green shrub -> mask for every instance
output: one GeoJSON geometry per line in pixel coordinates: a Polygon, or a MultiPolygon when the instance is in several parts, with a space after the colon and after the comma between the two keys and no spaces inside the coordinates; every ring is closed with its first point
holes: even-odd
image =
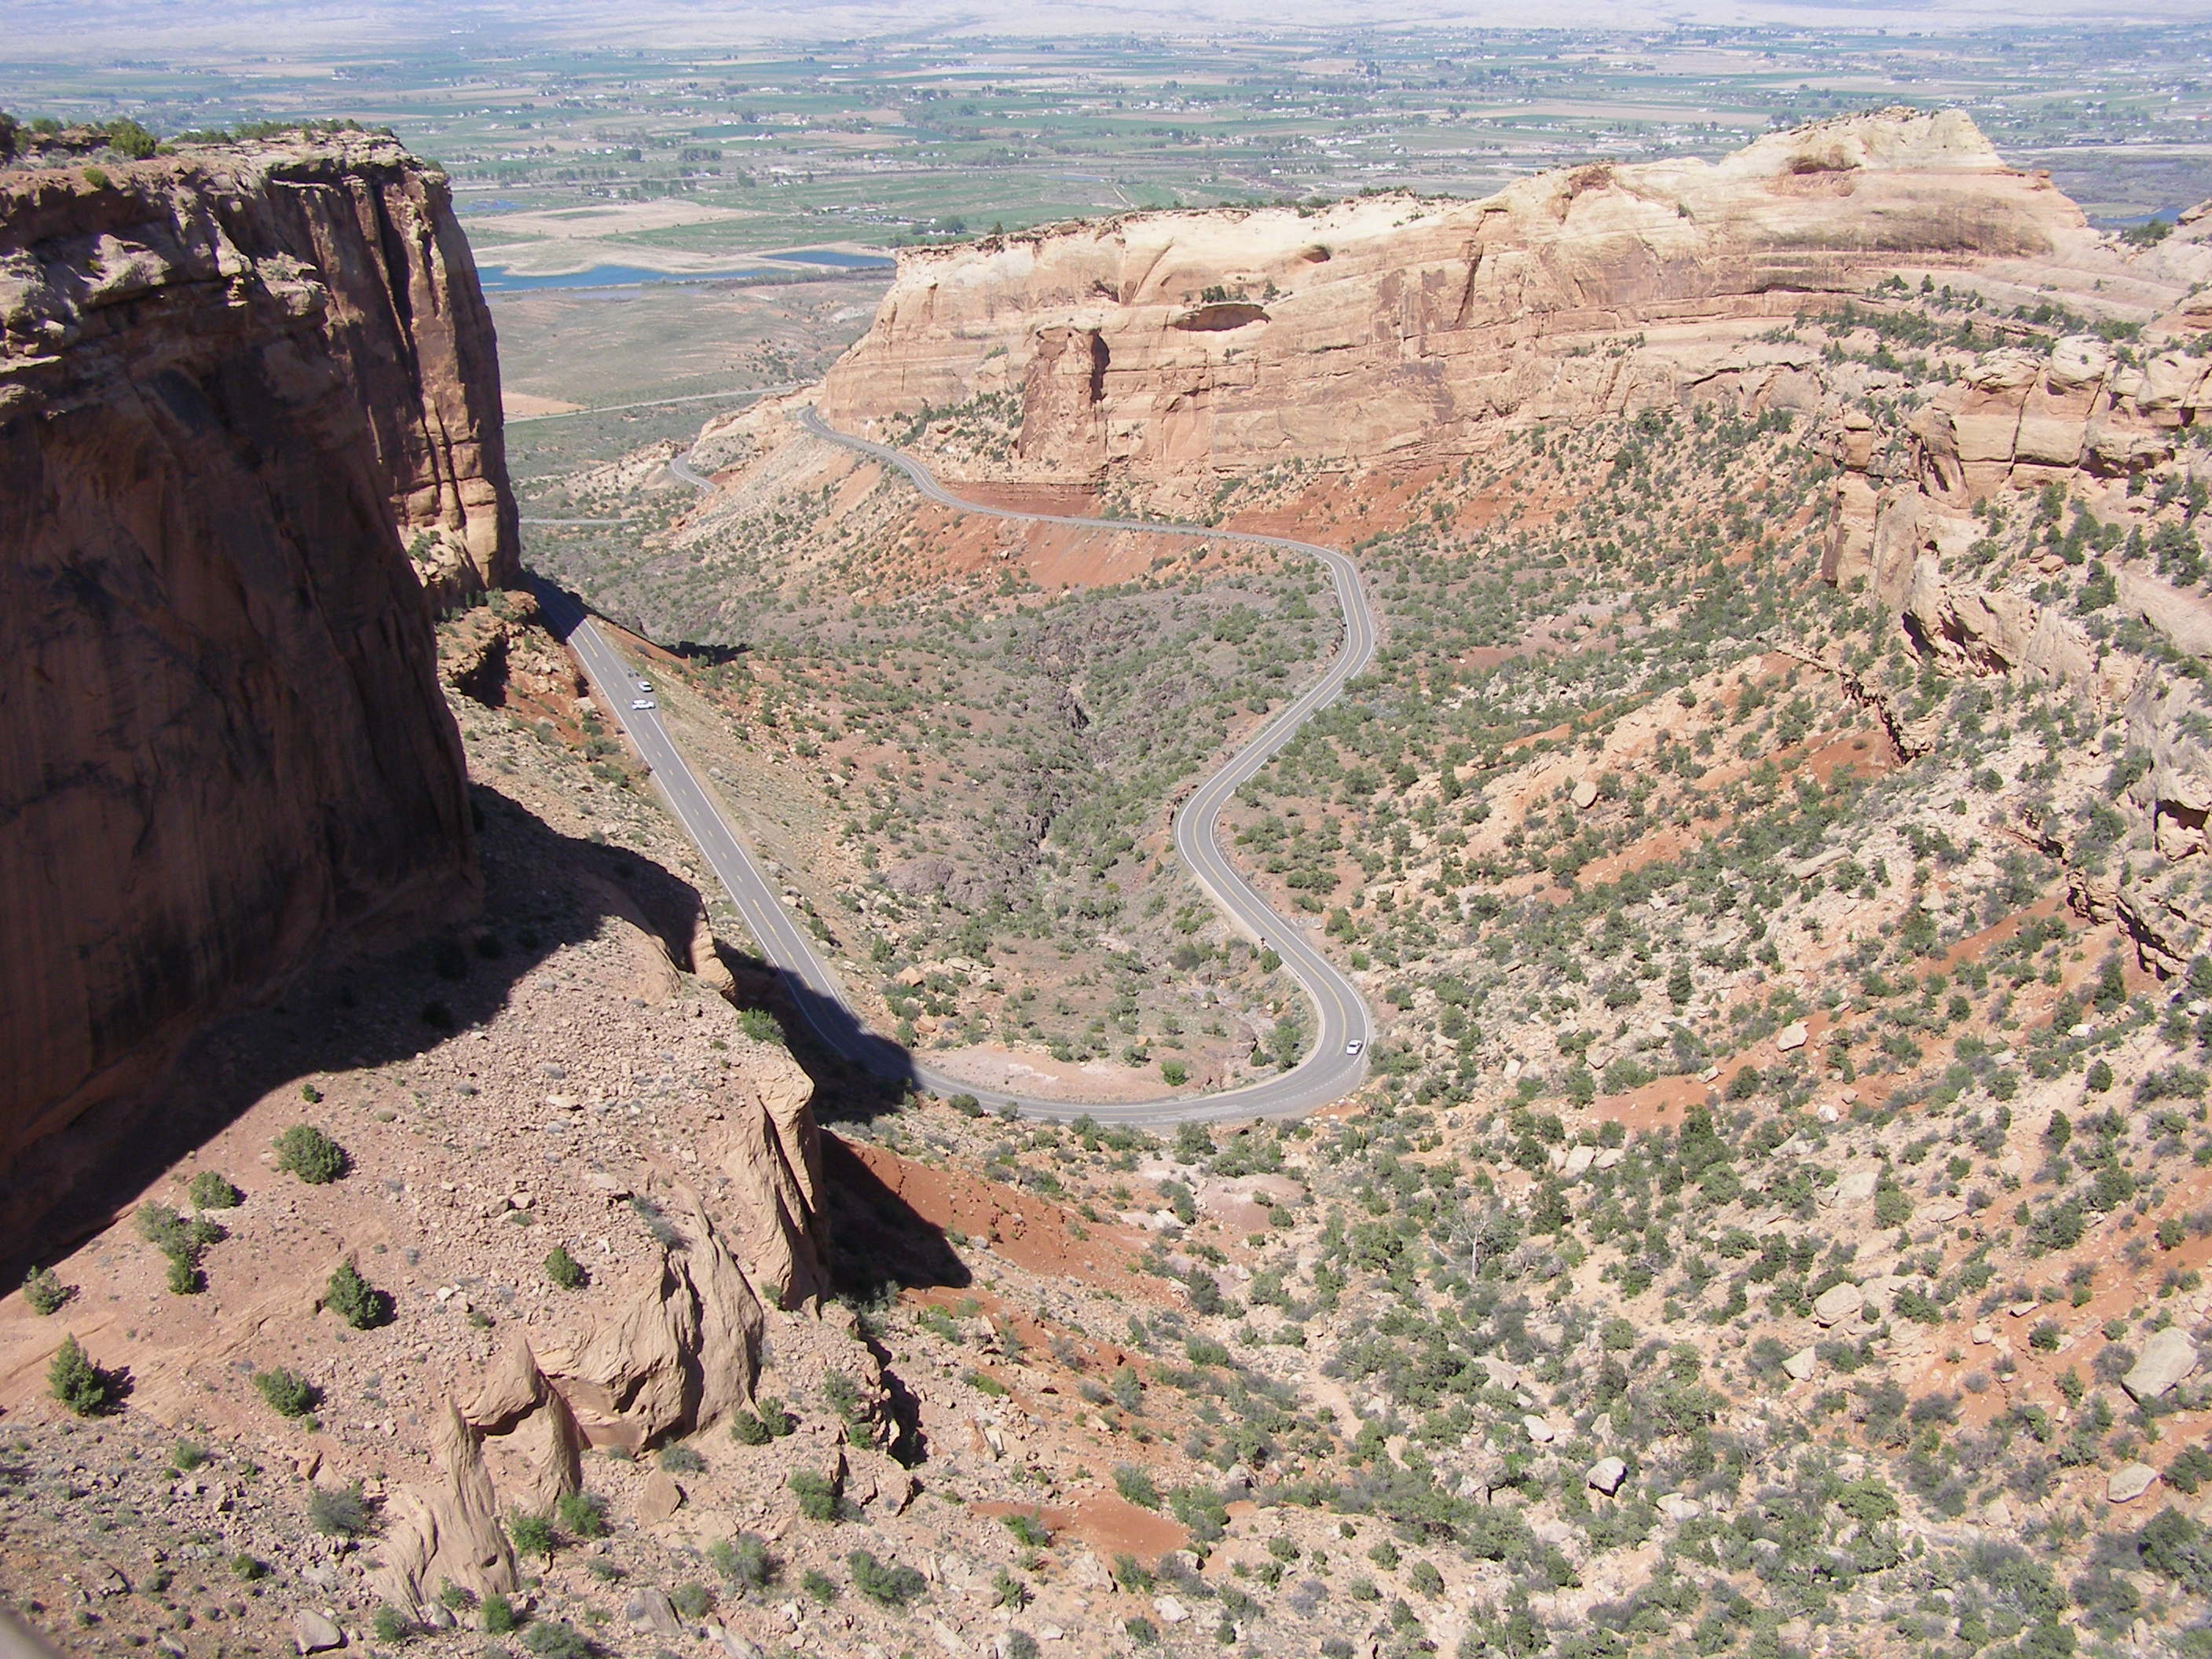
{"type": "Polygon", "coordinates": [[[769,1430],[754,1413],[740,1409],[733,1413],[731,1424],[732,1437],[740,1444],[752,1446],[765,1444],[773,1437],[769,1430]]]}
{"type": "Polygon", "coordinates": [[[348,1171],[349,1160],[344,1150],[313,1125],[298,1124],[287,1128],[274,1140],[277,1170],[292,1174],[307,1184],[325,1184],[338,1179],[348,1171]]]}
{"type": "Polygon", "coordinates": [[[57,1311],[75,1294],[74,1287],[64,1285],[49,1266],[32,1268],[27,1274],[22,1287],[25,1302],[37,1315],[49,1316],[57,1311]]]}
{"type": "Polygon", "coordinates": [[[835,1485],[830,1478],[816,1471],[802,1470],[792,1474],[787,1484],[797,1500],[799,1513],[808,1520],[824,1523],[834,1522],[839,1518],[840,1501],[835,1485]]]}
{"type": "Polygon", "coordinates": [[[750,1590],[762,1589],[773,1580],[776,1568],[763,1539],[749,1532],[740,1532],[732,1539],[718,1540],[708,1549],[708,1559],[724,1579],[750,1590]]]}
{"type": "Polygon", "coordinates": [[[189,1201],[198,1210],[236,1208],[240,1204],[242,1196],[239,1189],[218,1171],[205,1169],[194,1176],[187,1188],[189,1201]]]}
{"type": "Polygon", "coordinates": [[[1114,1472],[1115,1483],[1119,1494],[1128,1502],[1149,1509],[1158,1509],[1160,1503],[1160,1497],[1157,1486],[1147,1471],[1138,1466],[1125,1464],[1117,1467],[1114,1472]]]}
{"type": "Polygon", "coordinates": [[[572,1291],[583,1287],[587,1281],[586,1270],[562,1246],[557,1245],[544,1257],[544,1270],[548,1279],[558,1288],[572,1291]]]}
{"type": "Polygon", "coordinates": [[[372,1631],[378,1639],[387,1643],[400,1644],[410,1640],[416,1632],[413,1626],[399,1610],[387,1604],[378,1607],[372,1616],[372,1631]]]}
{"type": "Polygon", "coordinates": [[[315,1532],[331,1536],[356,1538],[376,1529],[377,1514],[366,1498],[361,1482],[343,1487],[318,1487],[311,1494],[308,1508],[309,1521],[315,1532]]]}
{"type": "Polygon", "coordinates": [[[825,1376],[823,1389],[824,1399],[836,1416],[849,1427],[860,1427],[867,1420],[865,1405],[859,1385],[843,1372],[830,1370],[825,1376]]]}
{"type": "Polygon", "coordinates": [[[103,130],[108,147],[126,160],[143,160],[156,154],[159,142],[154,134],[141,123],[125,116],[108,122],[103,130]]]}
{"type": "Polygon", "coordinates": [[[1891,1520],[1899,1516],[1900,1505],[1893,1492],[1877,1476],[1870,1475],[1846,1485],[1836,1498],[1837,1505],[1852,1520],[1864,1528],[1891,1520]]]}
{"type": "Polygon", "coordinates": [[[823,1607],[831,1606],[836,1600],[840,1593],[838,1586],[818,1569],[808,1569],[802,1577],[800,1588],[808,1596],[823,1607]]]}
{"type": "Polygon", "coordinates": [[[1017,1512],[1001,1516],[1004,1524],[1020,1543],[1032,1548],[1044,1548],[1051,1543],[1053,1535],[1038,1515],[1017,1512]]]}
{"type": "Polygon", "coordinates": [[[521,1626],[522,1616],[506,1595],[493,1594],[483,1597],[481,1607],[482,1629],[491,1634],[509,1633],[521,1626]]]}
{"type": "Polygon", "coordinates": [[[659,1467],[665,1471],[679,1474],[695,1474],[703,1471],[707,1466],[705,1459],[689,1445],[674,1444],[662,1448],[658,1457],[659,1467]]]}
{"type": "Polygon", "coordinates": [[[758,1008],[750,1008],[738,1011],[738,1026],[745,1036],[760,1042],[781,1046],[785,1045],[785,1037],[779,1023],[769,1011],[758,1008]]]}
{"type": "Polygon", "coordinates": [[[507,1517],[506,1529],[514,1547],[518,1553],[550,1559],[556,1547],[556,1536],[550,1516],[516,1511],[507,1517]]]}
{"type": "Polygon", "coordinates": [[[201,1216],[186,1221],[174,1208],[150,1200],[140,1206],[135,1218],[140,1237],[158,1248],[168,1257],[167,1287],[174,1294],[195,1294],[204,1288],[204,1279],[198,1266],[206,1248],[228,1236],[221,1225],[201,1216]]]}
{"type": "Polygon", "coordinates": [[[607,1529],[605,1519],[605,1500],[598,1495],[581,1491],[563,1493],[556,1501],[556,1513],[560,1526],[578,1539],[592,1540],[605,1535],[607,1529]]]}
{"type": "Polygon", "coordinates": [[[67,1335],[50,1364],[47,1376],[51,1395],[76,1415],[88,1417],[101,1414],[112,1406],[116,1390],[115,1380],[92,1362],[74,1334],[67,1335]]]}
{"type": "Polygon", "coordinates": [[[910,1567],[882,1563],[872,1553],[859,1549],[847,1557],[854,1587],[868,1600],[884,1607],[902,1607],[922,1592],[927,1582],[919,1571],[910,1567]]]}
{"type": "Polygon", "coordinates": [[[602,1650],[564,1620],[532,1623],[523,1636],[523,1645],[539,1659],[590,1659],[602,1650]]]}
{"type": "Polygon", "coordinates": [[[320,1400],[320,1390],[300,1373],[283,1366],[253,1374],[252,1383],[269,1406],[283,1417],[295,1419],[307,1417],[320,1400]]]}
{"type": "Polygon", "coordinates": [[[676,1611],[687,1620],[697,1621],[704,1619],[715,1604],[713,1592],[707,1585],[696,1581],[685,1581],[670,1592],[670,1600],[676,1611]]]}
{"type": "Polygon", "coordinates": [[[2136,1548],[2144,1567],[2196,1595],[2212,1594],[2212,1541],[2200,1523],[2169,1506],[2148,1522],[2136,1536],[2136,1548]]]}
{"type": "Polygon", "coordinates": [[[2168,1484],[2187,1496],[2194,1496],[2203,1483],[2212,1480],[2212,1452],[2201,1445],[2190,1445],[2177,1453],[2165,1471],[2165,1478],[2168,1484]]]}
{"type": "Polygon", "coordinates": [[[95,189],[106,189],[110,184],[109,175],[102,169],[96,166],[87,165],[82,170],[83,178],[95,189]]]}
{"type": "Polygon", "coordinates": [[[391,1299],[386,1293],[371,1287],[350,1261],[342,1261],[329,1277],[323,1300],[323,1304],[354,1329],[369,1329],[387,1322],[392,1313],[391,1299]]]}
{"type": "Polygon", "coordinates": [[[180,1439],[173,1452],[170,1466],[179,1474],[189,1473],[204,1465],[210,1461],[208,1453],[204,1446],[189,1439],[180,1439]]]}
{"type": "Polygon", "coordinates": [[[1910,1219],[1913,1208],[1911,1199],[1901,1188],[1893,1182],[1884,1182],[1877,1189],[1875,1198],[1875,1217],[1877,1226],[1886,1229],[1901,1226],[1910,1219]]]}
{"type": "Polygon", "coordinates": [[[1186,1063],[1177,1060],[1167,1060],[1161,1062],[1161,1072],[1164,1082],[1170,1087],[1181,1087],[1188,1081],[1188,1071],[1186,1063]]]}
{"type": "Polygon", "coordinates": [[[784,1437],[793,1433],[797,1426],[795,1418],[774,1397],[763,1396],[756,1401],[756,1411],[759,1421],[772,1437],[784,1437]]]}
{"type": "Polygon", "coordinates": [[[230,1558],[230,1565],[234,1575],[245,1582],[256,1582],[268,1576],[270,1572],[268,1565],[249,1553],[240,1553],[230,1558]]]}

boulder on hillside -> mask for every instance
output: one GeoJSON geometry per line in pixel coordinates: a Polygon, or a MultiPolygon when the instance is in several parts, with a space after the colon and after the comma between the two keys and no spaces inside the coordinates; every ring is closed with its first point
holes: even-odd
{"type": "Polygon", "coordinates": [[[1860,1286],[1848,1283],[1833,1285],[1815,1300],[1814,1306],[1814,1317],[1824,1327],[1831,1327],[1862,1313],[1864,1304],[1864,1294],[1860,1286]]]}
{"type": "Polygon", "coordinates": [[[2122,1379],[2122,1387],[2138,1402],[2161,1396],[2194,1372],[2200,1363],[2200,1353],[2187,1333],[2178,1328],[2171,1327],[2154,1334],[2146,1344],[2136,1364],[2122,1379]]]}
{"type": "Polygon", "coordinates": [[[1840,1177],[1836,1184],[1821,1195],[1821,1202],[1826,1206],[1866,1201],[1874,1196],[1879,1183],[1879,1172],[1872,1169],[1847,1173],[1840,1177]]]}
{"type": "Polygon", "coordinates": [[[2130,1502],[2142,1496],[2160,1478],[2158,1471],[2139,1462],[2130,1462],[2113,1470],[2108,1477],[2106,1495],[2108,1502],[2120,1504],[2130,1502]]]}

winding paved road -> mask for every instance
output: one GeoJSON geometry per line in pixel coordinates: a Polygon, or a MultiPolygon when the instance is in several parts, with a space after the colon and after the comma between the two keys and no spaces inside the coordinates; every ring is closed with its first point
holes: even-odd
{"type": "MultiPolygon", "coordinates": [[[[913,1081],[940,1095],[966,1093],[993,1107],[1011,1106],[1024,1116],[1063,1121],[1086,1115],[1099,1121],[1153,1125],[1300,1115],[1344,1097],[1365,1076],[1371,1024],[1360,994],[1311,944],[1299,926],[1279,916],[1233,866],[1218,842],[1219,815],[1230,799],[1366,666],[1376,647],[1375,626],[1353,562],[1339,550],[1291,538],[1172,523],[1031,513],[973,502],[946,491],[921,464],[892,447],[834,430],[809,407],[798,418],[811,434],[863,453],[902,472],[927,498],[964,512],[1008,520],[1264,544],[1314,558],[1328,570],[1343,619],[1344,639],[1323,674],[1188,795],[1173,817],[1174,844],[1200,885],[1246,936],[1275,949],[1314,1006],[1319,1026],[1316,1048],[1292,1070],[1220,1093],[1130,1103],[1085,1103],[991,1089],[920,1066],[897,1045],[866,1030],[851,1012],[839,981],[744,848],[710,793],[678,750],[654,709],[633,710],[639,679],[572,597],[543,581],[535,584],[550,623],[575,650],[607,707],[629,732],[679,819],[723,883],[765,957],[781,971],[799,1011],[824,1045],[881,1077],[913,1081]]],[[[712,484],[679,456],[670,462],[672,474],[704,491],[712,484]]]]}

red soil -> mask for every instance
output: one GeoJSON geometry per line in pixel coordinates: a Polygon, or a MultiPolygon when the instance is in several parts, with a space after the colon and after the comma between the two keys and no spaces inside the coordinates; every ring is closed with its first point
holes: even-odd
{"type": "Polygon", "coordinates": [[[1126,1553],[1150,1563],[1166,1553],[1188,1547],[1188,1531],[1173,1519],[1131,1504],[1113,1493],[1101,1492],[1085,1494],[1069,1506],[1042,1506],[1008,1502],[978,1502],[970,1506],[973,1512],[994,1517],[1024,1513],[1040,1520],[1054,1534],[1073,1536],[1104,1557],[1126,1553]]]}
{"type": "Polygon", "coordinates": [[[911,1162],[880,1146],[854,1140],[848,1149],[884,1185],[930,1224],[988,1242],[995,1251],[1025,1272],[1065,1276],[1115,1290],[1118,1294],[1164,1303],[1170,1299],[1158,1280],[1133,1270],[1142,1243],[1131,1231],[1111,1224],[1085,1224],[1056,1204],[1011,1187],[962,1173],[911,1162]]]}

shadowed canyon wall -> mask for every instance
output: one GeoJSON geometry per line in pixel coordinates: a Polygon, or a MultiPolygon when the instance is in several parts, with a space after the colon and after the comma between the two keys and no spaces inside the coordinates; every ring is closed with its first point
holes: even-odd
{"type": "Polygon", "coordinates": [[[0,172],[0,1163],[13,1167],[0,1223],[18,1226],[70,1158],[58,1141],[27,1159],[24,1149],[105,1104],[103,1135],[113,1135],[183,1040],[212,1017],[270,991],[331,935],[389,936],[471,904],[478,884],[461,748],[436,682],[431,605],[516,578],[515,511],[506,478],[492,328],[442,178],[387,139],[357,133],[200,149],[114,168],[0,172]]]}

